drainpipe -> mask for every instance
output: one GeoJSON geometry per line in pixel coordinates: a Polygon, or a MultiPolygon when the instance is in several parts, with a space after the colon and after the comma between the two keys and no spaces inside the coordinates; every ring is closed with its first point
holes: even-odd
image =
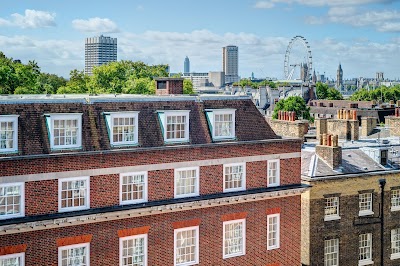
{"type": "Polygon", "coordinates": [[[381,235],[381,266],[384,266],[384,188],[386,183],[386,179],[379,179],[379,184],[381,191],[381,196],[380,213],[380,217],[381,223],[380,221],[381,229],[380,231],[381,235]]]}

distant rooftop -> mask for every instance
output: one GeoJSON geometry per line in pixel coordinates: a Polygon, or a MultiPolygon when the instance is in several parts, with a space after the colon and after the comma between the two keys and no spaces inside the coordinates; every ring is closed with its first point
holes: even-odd
{"type": "Polygon", "coordinates": [[[0,95],[0,104],[32,103],[55,103],[72,102],[89,103],[87,104],[98,102],[125,102],[129,101],[138,102],[161,101],[192,101],[215,100],[239,100],[250,99],[250,96],[224,95],[206,95],[202,96],[180,95],[167,95],[163,96],[153,95],[117,94],[102,94],[98,95],[84,94],[53,94],[55,95],[35,94],[31,95],[27,94],[23,94],[19,95],[0,95]]]}

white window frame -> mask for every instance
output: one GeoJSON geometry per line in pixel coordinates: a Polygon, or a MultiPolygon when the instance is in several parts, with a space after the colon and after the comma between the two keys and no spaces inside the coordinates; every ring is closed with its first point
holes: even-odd
{"type": "Polygon", "coordinates": [[[363,234],[359,235],[359,258],[358,265],[361,266],[373,264],[372,255],[372,233],[365,233],[367,234],[363,234]],[[370,258],[364,259],[360,259],[361,253],[360,253],[362,248],[366,248],[370,250],[369,251],[370,258]],[[366,236],[368,241],[366,246],[361,246],[360,239],[362,236],[366,236]]]}
{"type": "Polygon", "coordinates": [[[213,121],[212,128],[212,137],[214,140],[233,139],[236,137],[235,132],[235,113],[236,109],[219,109],[217,110],[212,110],[213,121]],[[223,115],[225,114],[232,115],[232,130],[231,135],[227,136],[216,136],[215,131],[216,130],[215,123],[215,116],[218,115],[223,115]]]}
{"type": "Polygon", "coordinates": [[[267,163],[267,186],[269,187],[273,187],[280,186],[280,159],[277,159],[273,160],[268,160],[267,163]],[[277,166],[276,173],[276,182],[270,183],[270,171],[271,165],[269,165],[274,163],[276,163],[276,168],[277,166]]]}
{"type": "Polygon", "coordinates": [[[23,182],[18,182],[16,183],[8,183],[0,184],[0,188],[4,188],[8,187],[19,186],[20,188],[20,212],[16,214],[12,214],[6,215],[8,214],[0,215],[0,220],[15,218],[20,217],[24,217],[25,215],[25,183],[23,182]]]}
{"type": "Polygon", "coordinates": [[[13,147],[11,148],[5,148],[1,149],[0,147],[0,153],[14,152],[18,151],[18,119],[19,115],[0,115],[0,123],[3,122],[12,122],[13,124],[12,128],[13,132],[13,147]]]}
{"type": "Polygon", "coordinates": [[[280,214],[279,213],[275,214],[267,215],[267,250],[271,250],[280,248],[280,214]],[[270,219],[274,219],[272,218],[277,218],[277,222],[276,237],[276,243],[273,245],[269,245],[269,243],[270,237],[269,239],[270,231],[270,219]]]}
{"type": "Polygon", "coordinates": [[[391,260],[398,259],[400,258],[400,228],[396,228],[391,230],[391,254],[390,258],[391,260]]]}
{"type": "Polygon", "coordinates": [[[120,194],[119,192],[120,200],[120,205],[131,204],[146,202],[148,201],[148,172],[146,171],[144,172],[139,172],[125,173],[121,173],[120,176],[120,190],[119,188],[120,194]],[[143,199],[125,200],[124,202],[123,197],[123,191],[122,186],[124,185],[123,182],[123,178],[127,176],[135,176],[138,175],[142,175],[145,177],[144,178],[143,199]]]}
{"type": "Polygon", "coordinates": [[[89,209],[90,207],[90,178],[91,177],[88,176],[84,177],[64,178],[58,180],[58,211],[61,212],[65,212],[82,210],[89,209]],[[85,181],[87,185],[86,186],[86,194],[85,203],[87,203],[83,206],[66,207],[62,208],[62,183],[65,182],[70,182],[73,181],[85,181]]]}
{"type": "Polygon", "coordinates": [[[51,149],[64,149],[77,148],[81,148],[82,144],[82,114],[80,113],[71,113],[67,114],[48,114],[46,115],[49,119],[48,125],[49,129],[50,145],[51,149]],[[77,120],[78,129],[77,132],[77,142],[76,144],[64,145],[55,145],[54,142],[54,120],[77,120]]]}
{"type": "Polygon", "coordinates": [[[174,197],[177,198],[182,198],[187,197],[198,196],[199,194],[199,175],[200,177],[199,171],[199,167],[188,167],[186,168],[179,168],[174,170],[174,197]],[[194,192],[192,193],[182,194],[178,195],[177,192],[177,185],[179,174],[179,172],[184,171],[192,171],[190,170],[195,170],[196,172],[196,176],[194,192]]]}
{"type": "Polygon", "coordinates": [[[246,163],[244,162],[245,163],[240,163],[224,164],[223,167],[223,192],[227,192],[240,191],[246,190],[246,163]],[[243,171],[242,176],[242,185],[241,187],[233,188],[226,188],[226,182],[225,178],[226,174],[226,168],[230,167],[234,167],[232,166],[242,166],[243,171]]]}
{"type": "Polygon", "coordinates": [[[114,146],[133,145],[138,144],[138,113],[140,112],[131,111],[133,112],[115,112],[107,114],[105,114],[110,116],[109,133],[110,144],[114,146]],[[117,142],[119,141],[114,141],[113,133],[114,125],[114,119],[117,118],[134,118],[134,140],[132,141],[123,141],[117,142]]]}
{"type": "Polygon", "coordinates": [[[20,258],[20,262],[21,262],[19,266],[24,266],[25,264],[25,252],[20,252],[22,253],[16,253],[4,255],[0,256],[0,265],[2,262],[2,260],[10,259],[14,258],[18,258],[18,257],[20,258]]]}
{"type": "Polygon", "coordinates": [[[392,190],[391,191],[391,211],[400,211],[400,189],[394,189],[392,190]]]}
{"type": "Polygon", "coordinates": [[[337,238],[333,239],[328,239],[324,241],[324,266],[339,266],[339,239],[337,238]],[[328,261],[327,255],[328,256],[330,255],[334,255],[332,256],[334,257],[329,259],[335,259],[335,257],[337,262],[336,264],[332,264],[332,262],[328,261]],[[327,252],[327,249],[330,249],[333,248],[333,252],[329,250],[329,252],[327,252]],[[327,245],[328,243],[329,245],[329,246],[327,245]]]}
{"type": "Polygon", "coordinates": [[[367,192],[369,193],[360,193],[359,196],[359,216],[373,215],[374,214],[373,209],[373,193],[371,192],[367,192]],[[365,210],[361,210],[361,199],[362,195],[367,195],[369,194],[370,196],[370,208],[365,210]]]}
{"type": "Polygon", "coordinates": [[[163,134],[164,142],[168,143],[171,142],[188,142],[189,140],[189,116],[190,110],[175,110],[173,111],[161,111],[158,113],[163,113],[164,116],[161,120],[163,128],[163,134]],[[184,116],[186,117],[184,138],[179,138],[167,139],[167,117],[169,117],[170,116],[184,116]]]}
{"type": "Polygon", "coordinates": [[[240,256],[242,256],[246,254],[246,219],[239,219],[237,220],[232,220],[223,222],[223,248],[223,259],[240,256]],[[225,233],[226,229],[225,226],[234,223],[242,223],[242,227],[243,231],[242,232],[242,252],[240,252],[229,254],[225,254],[225,246],[226,248],[225,241],[225,233]]]}
{"type": "Polygon", "coordinates": [[[176,229],[174,229],[174,266],[184,266],[195,265],[199,263],[199,226],[193,226],[191,227],[187,227],[176,229]],[[196,241],[195,260],[190,262],[177,263],[176,261],[177,259],[177,234],[184,231],[192,231],[190,230],[195,230],[196,236],[196,241]]]}
{"type": "Polygon", "coordinates": [[[81,244],[76,244],[72,245],[62,246],[58,247],[58,266],[62,266],[62,251],[66,250],[79,248],[84,247],[86,248],[86,252],[87,262],[86,266],[90,266],[90,243],[79,243],[81,244]]]}
{"type": "Polygon", "coordinates": [[[148,235],[146,234],[138,234],[140,235],[129,236],[120,238],[119,243],[120,244],[119,247],[120,252],[119,256],[120,266],[124,266],[123,259],[123,242],[125,241],[138,239],[143,238],[144,240],[144,262],[143,266],[147,266],[148,260],[148,235]]]}
{"type": "Polygon", "coordinates": [[[324,206],[324,221],[329,221],[341,219],[339,212],[340,208],[340,200],[339,196],[331,196],[333,197],[328,197],[324,198],[325,203],[324,206]],[[336,213],[332,214],[327,214],[327,209],[336,209],[336,213]],[[327,200],[331,200],[331,202],[332,206],[327,206],[327,200]],[[336,202],[336,206],[335,204],[336,202]]]}

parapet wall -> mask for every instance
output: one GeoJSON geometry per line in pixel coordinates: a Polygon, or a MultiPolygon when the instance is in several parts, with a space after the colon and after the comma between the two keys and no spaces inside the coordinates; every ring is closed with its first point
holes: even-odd
{"type": "Polygon", "coordinates": [[[279,117],[285,118],[285,117],[289,120],[282,120],[276,119],[266,118],[266,120],[275,133],[280,136],[287,137],[304,138],[304,135],[307,134],[308,130],[309,123],[308,120],[294,120],[295,114],[289,114],[292,112],[288,112],[288,114],[287,115],[283,114],[279,117]]]}

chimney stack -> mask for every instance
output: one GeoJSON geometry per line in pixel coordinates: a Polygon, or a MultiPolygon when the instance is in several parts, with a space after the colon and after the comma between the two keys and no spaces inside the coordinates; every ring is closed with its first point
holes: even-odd
{"type": "Polygon", "coordinates": [[[336,169],[341,165],[342,157],[342,149],[338,144],[338,135],[325,134],[321,134],[319,139],[320,141],[319,145],[316,146],[316,152],[317,156],[328,164],[332,169],[336,169]]]}

